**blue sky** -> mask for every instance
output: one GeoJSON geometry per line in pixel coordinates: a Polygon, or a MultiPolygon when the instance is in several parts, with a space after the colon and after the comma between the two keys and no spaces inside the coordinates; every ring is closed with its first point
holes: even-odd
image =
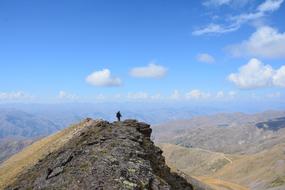
{"type": "Polygon", "coordinates": [[[285,6],[283,0],[208,0],[198,1],[180,0],[176,1],[164,0],[99,0],[95,1],[87,0],[1,0],[0,8],[0,102],[18,102],[99,101],[119,101],[123,100],[138,101],[239,101],[266,101],[283,102],[285,90],[285,6]]]}

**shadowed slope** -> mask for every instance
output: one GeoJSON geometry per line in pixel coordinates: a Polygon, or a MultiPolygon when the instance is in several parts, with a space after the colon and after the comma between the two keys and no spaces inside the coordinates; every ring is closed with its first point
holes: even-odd
{"type": "Polygon", "coordinates": [[[56,150],[62,146],[67,142],[74,136],[79,133],[81,129],[88,125],[90,121],[86,120],[76,125],[70,127],[62,131],[55,134],[42,139],[38,141],[27,147],[17,154],[13,156],[0,165],[0,189],[9,184],[14,180],[16,176],[26,169],[31,167],[37,163],[39,159],[41,159],[49,153],[56,150]]]}

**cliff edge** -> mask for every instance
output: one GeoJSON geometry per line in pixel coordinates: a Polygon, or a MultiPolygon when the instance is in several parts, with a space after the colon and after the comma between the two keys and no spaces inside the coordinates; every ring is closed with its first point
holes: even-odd
{"type": "Polygon", "coordinates": [[[9,190],[32,189],[83,189],[112,190],[119,189],[124,190],[128,189],[135,190],[145,189],[156,190],[193,190],[192,185],[176,173],[172,173],[166,164],[160,148],[156,147],[150,138],[152,130],[148,124],[132,120],[126,120],[122,122],[117,122],[111,123],[101,120],[86,119],[84,128],[70,139],[62,146],[54,151],[49,153],[36,164],[27,170],[22,172],[11,185],[5,188],[9,190]]]}

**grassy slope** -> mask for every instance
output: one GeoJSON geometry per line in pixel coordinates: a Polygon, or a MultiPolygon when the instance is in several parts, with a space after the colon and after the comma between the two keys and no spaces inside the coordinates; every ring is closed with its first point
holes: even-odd
{"type": "Polygon", "coordinates": [[[85,126],[88,122],[83,122],[76,125],[74,125],[59,132],[47,137],[40,140],[27,147],[17,154],[16,154],[4,162],[0,166],[0,189],[2,189],[9,184],[15,179],[18,174],[34,165],[42,158],[46,155],[56,150],[62,146],[67,142],[85,126]]]}
{"type": "Polygon", "coordinates": [[[183,168],[182,171],[185,172],[190,173],[194,173],[196,176],[213,174],[214,173],[225,165],[229,163],[230,163],[232,158],[228,158],[228,156],[222,153],[218,153],[196,148],[186,148],[181,146],[169,144],[160,144],[159,146],[163,149],[164,153],[164,155],[167,159],[168,164],[174,166],[174,165],[178,168],[183,168]]]}
{"type": "Polygon", "coordinates": [[[240,158],[236,160],[231,164],[226,165],[223,169],[217,172],[213,177],[220,177],[224,179],[234,181],[241,184],[246,184],[252,189],[267,189],[282,185],[285,185],[285,144],[279,144],[268,150],[265,150],[256,154],[250,155],[245,155],[240,158]]]}
{"type": "Polygon", "coordinates": [[[236,156],[206,151],[199,149],[190,149],[175,145],[167,144],[161,144],[160,146],[164,151],[167,163],[173,168],[178,169],[189,175],[199,176],[196,178],[209,185],[215,188],[219,187],[218,189],[223,187],[225,189],[247,189],[245,186],[251,189],[256,189],[260,190],[267,189],[279,189],[285,188],[285,144],[281,143],[271,148],[255,154],[247,155],[240,155],[236,156]],[[236,185],[238,184],[243,186],[236,185]]]}
{"type": "Polygon", "coordinates": [[[245,187],[232,182],[226,181],[216,178],[209,177],[215,174],[215,172],[221,169],[225,166],[235,161],[238,157],[226,155],[222,153],[218,153],[195,148],[185,148],[177,145],[167,144],[160,144],[159,146],[163,149],[163,153],[166,158],[166,162],[174,171],[179,170],[186,174],[190,175],[194,178],[206,184],[210,185],[213,189],[220,190],[249,190],[245,187]],[[208,177],[205,177],[206,174],[208,177]]]}
{"type": "Polygon", "coordinates": [[[218,190],[250,190],[246,187],[242,186],[235,183],[234,183],[227,181],[215,178],[208,177],[202,176],[198,177],[193,177],[195,178],[200,181],[201,181],[206,184],[210,185],[213,189],[218,190]]]}

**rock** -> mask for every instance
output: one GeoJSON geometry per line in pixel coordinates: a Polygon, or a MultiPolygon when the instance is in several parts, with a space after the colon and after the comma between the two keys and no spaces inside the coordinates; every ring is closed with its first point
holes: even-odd
{"type": "Polygon", "coordinates": [[[47,179],[49,179],[58,175],[63,172],[64,168],[62,167],[56,167],[56,168],[52,170],[53,169],[49,169],[48,172],[49,173],[46,178],[47,179]]]}
{"type": "Polygon", "coordinates": [[[169,167],[165,164],[165,160],[160,149],[154,145],[150,138],[152,130],[148,124],[132,120],[126,120],[122,122],[117,122],[111,123],[104,121],[95,122],[89,118],[85,120],[86,126],[82,131],[57,150],[49,154],[34,166],[20,175],[11,186],[5,188],[11,190],[16,188],[19,189],[76,189],[129,190],[144,190],[148,189],[153,190],[191,190],[194,188],[183,178],[175,173],[171,173],[169,167]]]}

